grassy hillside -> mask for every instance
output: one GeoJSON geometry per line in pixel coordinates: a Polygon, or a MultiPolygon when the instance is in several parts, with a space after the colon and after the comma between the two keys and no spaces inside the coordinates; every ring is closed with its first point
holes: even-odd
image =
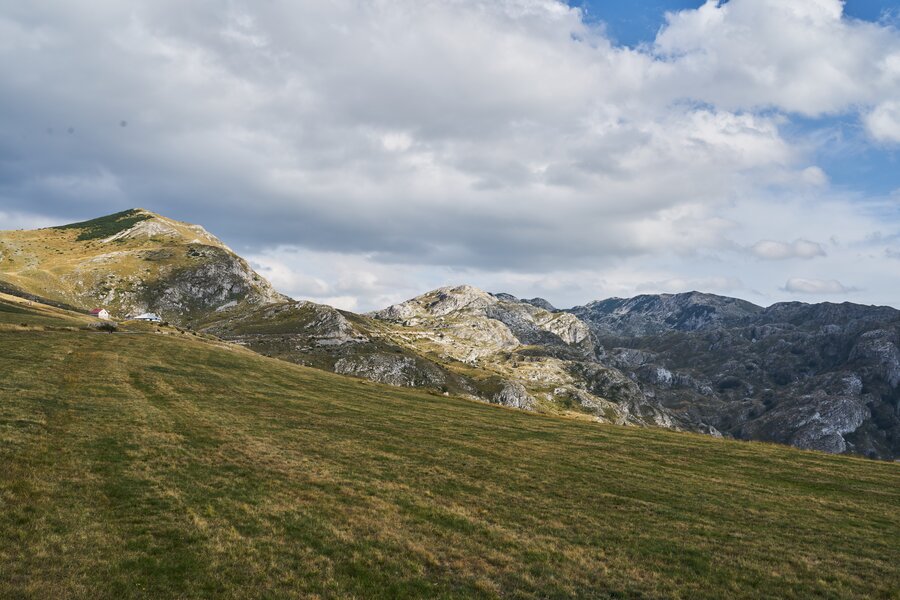
{"type": "Polygon", "coordinates": [[[16,296],[0,292],[0,332],[24,328],[35,327],[43,328],[63,327],[67,328],[88,326],[98,319],[57,308],[16,296]]]}
{"type": "Polygon", "coordinates": [[[137,332],[110,335],[79,330],[80,320],[38,326],[38,318],[68,319],[64,313],[40,316],[34,306],[4,303],[17,311],[0,310],[0,587],[0,597],[58,598],[229,597],[450,598],[676,597],[899,598],[900,583],[900,465],[650,429],[606,426],[548,417],[347,378],[282,362],[190,335],[137,332]]]}

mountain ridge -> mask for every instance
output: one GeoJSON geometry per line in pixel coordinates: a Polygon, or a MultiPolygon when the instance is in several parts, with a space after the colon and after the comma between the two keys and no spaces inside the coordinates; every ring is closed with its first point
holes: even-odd
{"type": "Polygon", "coordinates": [[[394,385],[424,388],[527,410],[620,424],[651,425],[743,439],[773,441],[812,449],[890,459],[900,458],[900,310],[849,303],[777,303],[765,308],[740,299],[697,292],[604,299],[561,311],[542,298],[520,299],[505,293],[489,293],[469,285],[445,286],[400,303],[362,315],[284,296],[219,240],[200,226],[172,220],[140,208],[78,223],[32,231],[0,232],[0,290],[83,310],[108,305],[116,318],[151,309],[173,322],[287,361],[394,385]]]}

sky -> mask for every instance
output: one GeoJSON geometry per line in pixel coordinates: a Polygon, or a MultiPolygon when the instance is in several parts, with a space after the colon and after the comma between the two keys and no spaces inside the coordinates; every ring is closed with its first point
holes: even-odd
{"type": "Polygon", "coordinates": [[[0,229],[29,228],[78,221],[136,206],[204,226],[249,260],[284,293],[357,311],[380,308],[442,285],[467,284],[524,297],[542,296],[561,308],[612,296],[697,290],[744,298],[763,305],[790,300],[900,304],[900,5],[872,0],[769,0],[612,2],[599,0],[272,0],[268,1],[80,0],[26,2],[0,0],[0,229]]]}

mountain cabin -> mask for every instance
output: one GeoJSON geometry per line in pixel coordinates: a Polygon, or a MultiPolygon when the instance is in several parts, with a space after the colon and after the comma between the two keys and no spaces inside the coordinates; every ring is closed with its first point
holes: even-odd
{"type": "Polygon", "coordinates": [[[102,308],[95,308],[90,311],[91,315],[98,318],[102,320],[111,320],[110,313],[106,309],[102,308]]]}

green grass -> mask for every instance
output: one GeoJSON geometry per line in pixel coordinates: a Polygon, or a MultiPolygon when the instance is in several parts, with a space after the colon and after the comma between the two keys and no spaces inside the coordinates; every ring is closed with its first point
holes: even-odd
{"type": "Polygon", "coordinates": [[[0,291],[0,332],[7,330],[11,327],[17,328],[30,327],[48,328],[71,327],[83,327],[98,320],[87,315],[77,314],[64,309],[60,309],[23,298],[9,295],[0,291]]]}
{"type": "Polygon", "coordinates": [[[73,229],[81,230],[75,241],[85,241],[110,237],[128,229],[140,222],[152,218],[151,214],[142,212],[138,209],[130,209],[118,213],[82,222],[53,227],[60,230],[73,229]]]}
{"type": "Polygon", "coordinates": [[[297,366],[191,336],[0,329],[0,598],[55,598],[318,597],[339,598],[626,598],[900,598],[900,465],[657,430],[596,425],[382,386],[297,366]]]}

